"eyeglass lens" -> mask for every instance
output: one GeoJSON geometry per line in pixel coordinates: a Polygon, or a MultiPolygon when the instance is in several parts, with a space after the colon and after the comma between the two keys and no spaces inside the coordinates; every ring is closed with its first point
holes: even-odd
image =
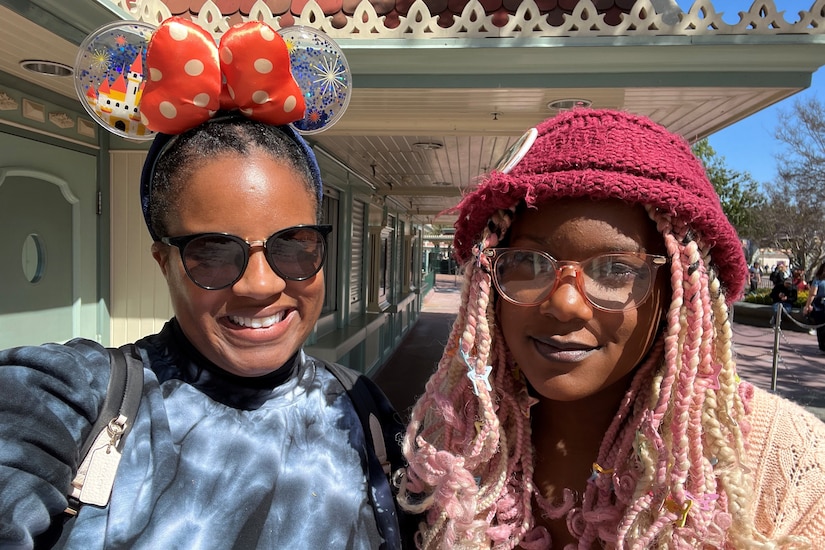
{"type": "Polygon", "coordinates": [[[519,249],[498,249],[494,265],[495,285],[506,300],[523,305],[536,305],[546,300],[555,289],[560,269],[568,265],[575,266],[582,277],[578,285],[588,301],[596,307],[611,311],[620,311],[637,307],[646,299],[652,287],[655,270],[659,266],[658,259],[664,264],[664,258],[657,256],[648,256],[629,253],[601,254],[580,262],[558,262],[544,252],[519,249]],[[651,266],[651,259],[658,262],[651,266]]]}
{"type": "MultiPolygon", "coordinates": [[[[232,235],[206,234],[194,238],[185,245],[182,252],[184,266],[190,278],[199,286],[209,289],[220,289],[234,284],[243,274],[249,259],[250,245],[238,237],[232,235]]],[[[326,254],[325,236],[315,227],[295,227],[280,231],[269,237],[265,244],[266,257],[269,264],[278,275],[289,280],[305,280],[316,274],[322,267],[326,254]]]]}

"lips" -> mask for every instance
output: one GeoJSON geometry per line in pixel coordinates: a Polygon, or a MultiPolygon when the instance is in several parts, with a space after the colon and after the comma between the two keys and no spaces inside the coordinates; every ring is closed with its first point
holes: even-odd
{"type": "Polygon", "coordinates": [[[235,324],[244,327],[257,329],[264,328],[268,328],[283,320],[285,313],[283,310],[274,315],[263,317],[253,317],[229,316],[230,321],[235,324]]]}
{"type": "Polygon", "coordinates": [[[577,342],[568,342],[551,339],[547,340],[541,340],[533,338],[537,352],[549,360],[563,362],[578,362],[583,360],[598,349],[600,347],[577,342]]]}

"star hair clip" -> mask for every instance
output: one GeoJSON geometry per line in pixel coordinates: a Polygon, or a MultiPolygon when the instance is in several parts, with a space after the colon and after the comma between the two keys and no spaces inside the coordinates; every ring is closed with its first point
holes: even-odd
{"type": "Polygon", "coordinates": [[[492,387],[489,380],[489,377],[492,371],[492,365],[485,365],[483,373],[477,372],[475,365],[477,361],[475,357],[468,355],[464,350],[460,350],[460,354],[468,369],[467,375],[472,383],[474,392],[476,396],[479,396],[479,384],[483,384],[488,392],[492,392],[492,387]]]}
{"type": "Polygon", "coordinates": [[[187,19],[172,16],[156,27],[143,22],[115,22],[97,29],[81,43],[75,63],[75,89],[86,111],[103,128],[124,138],[141,141],[153,139],[156,133],[179,134],[208,121],[218,112],[237,111],[250,119],[277,126],[291,124],[299,134],[313,134],[324,130],[339,120],[348,106],[352,89],[351,74],[346,58],[338,45],[321,31],[305,26],[286,27],[277,31],[262,21],[250,21],[230,28],[217,43],[210,33],[187,19]]]}

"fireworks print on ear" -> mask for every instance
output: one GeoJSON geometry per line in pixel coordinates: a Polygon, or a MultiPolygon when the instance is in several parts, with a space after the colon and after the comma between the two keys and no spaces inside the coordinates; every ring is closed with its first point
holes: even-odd
{"type": "Polygon", "coordinates": [[[321,31],[305,26],[292,26],[277,31],[283,36],[289,51],[293,77],[303,91],[306,104],[306,111],[303,118],[292,123],[298,132],[305,135],[317,133],[327,129],[338,121],[348,106],[352,90],[352,79],[350,69],[342,50],[334,41],[321,31]]]}

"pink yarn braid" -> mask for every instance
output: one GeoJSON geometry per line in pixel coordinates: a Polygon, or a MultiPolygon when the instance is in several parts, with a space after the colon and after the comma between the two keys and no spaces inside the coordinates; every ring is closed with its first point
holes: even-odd
{"type": "Polygon", "coordinates": [[[613,420],[608,428],[602,441],[596,462],[603,468],[613,470],[612,475],[600,475],[586,487],[583,501],[582,512],[586,525],[579,539],[579,548],[591,548],[597,538],[602,538],[602,542],[615,542],[615,537],[615,526],[626,503],[617,498],[617,493],[624,494],[628,488],[636,485],[638,472],[627,458],[632,450],[631,442],[635,437],[635,433],[642,421],[641,410],[634,410],[633,406],[651,372],[661,360],[663,343],[660,338],[650,350],[646,359],[638,368],[613,420]],[[606,539],[598,534],[606,528],[614,534],[606,539]],[[615,491],[618,484],[619,491],[615,491]]]}
{"type": "Polygon", "coordinates": [[[513,548],[532,526],[531,515],[531,496],[533,492],[533,454],[530,439],[529,412],[527,405],[528,397],[526,387],[513,369],[508,368],[508,355],[500,329],[496,326],[494,330],[495,355],[498,366],[496,373],[495,384],[499,391],[499,404],[498,413],[502,427],[510,434],[509,438],[507,472],[523,472],[522,476],[510,475],[508,484],[504,489],[505,496],[497,505],[497,517],[504,525],[488,530],[488,534],[492,540],[511,541],[513,548]]]}
{"type": "Polygon", "coordinates": [[[700,326],[703,311],[700,299],[700,276],[697,249],[695,241],[690,241],[684,247],[683,256],[688,269],[683,273],[684,277],[683,283],[685,290],[685,320],[687,325],[681,348],[681,367],[678,371],[671,416],[672,451],[673,457],[670,474],[670,486],[671,496],[681,508],[687,500],[684,485],[690,465],[688,454],[689,442],[687,433],[690,417],[690,407],[693,401],[694,383],[698,369],[701,330],[700,326]]]}
{"type": "MultiPolygon", "coordinates": [[[[403,450],[409,463],[407,478],[402,484],[400,501],[411,510],[427,510],[430,529],[420,532],[421,545],[450,548],[461,541],[479,536],[473,533],[479,526],[494,522],[486,536],[510,541],[505,547],[515,547],[516,535],[526,530],[522,498],[522,510],[498,506],[506,500],[510,453],[497,453],[500,444],[507,445],[506,432],[500,428],[500,421],[507,418],[483,384],[477,384],[478,394],[474,396],[472,385],[467,377],[468,369],[480,375],[489,363],[498,371],[507,361],[491,356],[492,341],[487,320],[491,281],[484,269],[479,268],[489,260],[479,253],[478,264],[471,262],[465,266],[462,305],[452,331],[447,351],[426,388],[425,393],[413,409],[403,450]],[[439,411],[447,420],[440,429],[437,420],[439,411]],[[501,523],[495,514],[499,508],[503,513],[501,523]],[[463,405],[459,411],[455,409],[458,403],[463,405]],[[474,479],[473,486],[469,486],[469,478],[474,479]]],[[[498,236],[490,233],[484,245],[497,245],[498,236]]],[[[517,445],[523,448],[525,432],[523,427],[515,431],[521,435],[517,445]]],[[[494,371],[491,382],[501,375],[494,371]]]]}

